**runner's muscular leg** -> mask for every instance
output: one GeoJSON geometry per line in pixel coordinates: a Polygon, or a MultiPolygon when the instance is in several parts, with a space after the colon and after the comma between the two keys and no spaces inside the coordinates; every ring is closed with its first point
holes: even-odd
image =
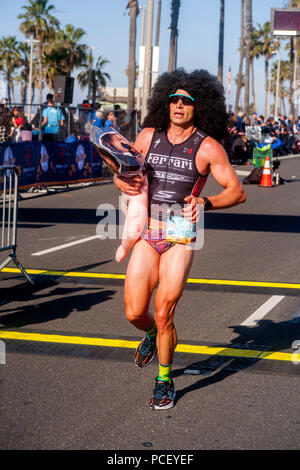
{"type": "Polygon", "coordinates": [[[148,311],[151,298],[154,288],[158,281],[160,256],[145,240],[141,240],[134,245],[126,273],[126,278],[124,288],[124,296],[126,316],[129,322],[133,324],[137,328],[143,331],[148,331],[154,327],[154,320],[148,311]]]}
{"type": "Polygon", "coordinates": [[[173,323],[175,308],[182,294],[192,265],[193,257],[193,250],[187,250],[184,245],[177,244],[161,255],[159,270],[159,283],[155,298],[155,321],[158,329],[157,340],[158,355],[160,363],[166,365],[172,363],[174,352],[177,342],[177,336],[175,327],[173,323]]]}

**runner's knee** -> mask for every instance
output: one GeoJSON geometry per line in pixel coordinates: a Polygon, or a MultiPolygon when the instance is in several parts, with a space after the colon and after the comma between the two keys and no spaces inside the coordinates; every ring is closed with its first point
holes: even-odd
{"type": "Polygon", "coordinates": [[[134,323],[136,321],[140,319],[144,316],[145,312],[133,307],[134,306],[126,306],[125,309],[125,314],[126,318],[130,323],[134,323]]]}
{"type": "Polygon", "coordinates": [[[164,331],[169,328],[172,327],[173,323],[174,310],[176,305],[177,301],[171,300],[165,300],[158,305],[156,306],[155,313],[155,320],[157,327],[159,331],[164,331]]]}

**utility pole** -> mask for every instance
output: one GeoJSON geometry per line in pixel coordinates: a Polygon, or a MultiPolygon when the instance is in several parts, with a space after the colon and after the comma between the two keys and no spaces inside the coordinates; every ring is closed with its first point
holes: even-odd
{"type": "Polygon", "coordinates": [[[141,117],[142,122],[147,113],[147,102],[150,95],[151,87],[152,58],[152,41],[153,19],[153,12],[154,0],[148,0],[147,7],[146,37],[145,52],[145,65],[144,69],[143,92],[142,104],[141,117]]]}
{"type": "Polygon", "coordinates": [[[159,40],[160,32],[161,10],[161,0],[158,1],[157,13],[156,30],[154,46],[152,52],[152,72],[151,83],[151,87],[153,87],[156,81],[158,76],[159,66],[159,40]]]}
{"type": "Polygon", "coordinates": [[[26,40],[26,42],[30,42],[30,57],[29,76],[29,95],[28,99],[29,103],[28,112],[28,121],[31,122],[31,112],[32,102],[31,104],[32,98],[32,73],[33,53],[33,47],[34,43],[39,43],[39,40],[29,39],[31,40],[26,40]]]}
{"type": "Polygon", "coordinates": [[[223,69],[224,49],[224,18],[225,4],[225,0],[220,0],[220,16],[219,37],[219,48],[218,69],[218,79],[221,84],[223,84],[223,69]]]}
{"type": "Polygon", "coordinates": [[[91,88],[91,76],[92,58],[92,50],[97,48],[94,46],[90,46],[89,49],[90,49],[89,58],[89,68],[88,85],[88,94],[87,99],[90,100],[91,88]]]}
{"type": "Polygon", "coordinates": [[[280,48],[278,51],[277,74],[276,87],[275,107],[274,114],[275,120],[277,116],[278,118],[278,105],[279,95],[280,69],[280,48]]]}
{"type": "Polygon", "coordinates": [[[142,101],[142,97],[141,95],[143,86],[144,76],[144,71],[145,49],[145,7],[140,5],[139,9],[143,11],[142,18],[142,23],[141,34],[139,52],[139,73],[138,77],[137,98],[137,109],[141,111],[142,101]]]}

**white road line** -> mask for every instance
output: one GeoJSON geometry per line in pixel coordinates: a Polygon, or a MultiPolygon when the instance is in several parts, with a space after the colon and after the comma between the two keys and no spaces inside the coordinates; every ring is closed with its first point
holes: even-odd
{"type": "Polygon", "coordinates": [[[244,326],[253,326],[257,324],[259,320],[260,320],[276,306],[285,296],[283,296],[275,295],[271,297],[249,317],[240,325],[244,326]]]}
{"type": "Polygon", "coordinates": [[[103,239],[103,237],[98,235],[94,235],[96,236],[93,236],[78,240],[68,243],[54,247],[41,251],[33,253],[32,252],[32,256],[40,256],[56,251],[60,250],[76,245],[83,243],[88,242],[95,239],[103,239]]]}

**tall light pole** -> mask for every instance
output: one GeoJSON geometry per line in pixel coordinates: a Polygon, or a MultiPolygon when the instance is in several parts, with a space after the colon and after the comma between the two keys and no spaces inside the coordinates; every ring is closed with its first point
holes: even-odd
{"type": "Polygon", "coordinates": [[[141,111],[141,107],[142,99],[141,95],[143,84],[144,74],[144,70],[145,48],[145,6],[140,6],[140,11],[141,9],[143,13],[142,16],[142,24],[140,41],[139,54],[139,72],[138,77],[137,98],[137,109],[141,111]]]}
{"type": "MultiPolygon", "coordinates": [[[[267,89],[266,94],[267,92],[267,107],[266,105],[267,114],[266,118],[268,118],[270,115],[270,81],[269,72],[268,74],[267,85],[267,89]]],[[[277,53],[276,51],[272,51],[271,53],[271,57],[277,53]]],[[[274,113],[275,115],[275,112],[274,113]]]]}
{"type": "Polygon", "coordinates": [[[220,15],[219,36],[219,45],[218,66],[218,79],[221,84],[223,84],[223,69],[224,49],[224,18],[225,4],[225,0],[220,0],[220,15]]]}
{"type": "Polygon", "coordinates": [[[277,72],[276,89],[275,106],[274,114],[275,119],[278,115],[278,110],[279,92],[280,72],[280,49],[278,49],[278,55],[277,68],[277,72]]]}
{"type": "Polygon", "coordinates": [[[30,55],[29,74],[29,96],[28,101],[29,99],[28,116],[28,120],[30,123],[31,119],[31,114],[32,88],[32,73],[33,53],[33,47],[34,43],[38,43],[41,41],[37,40],[31,39],[30,40],[26,40],[26,42],[30,42],[30,55]]]}
{"type": "Polygon", "coordinates": [[[144,80],[143,83],[143,97],[142,104],[141,121],[145,118],[147,111],[147,101],[150,95],[151,85],[152,58],[152,41],[153,19],[153,12],[154,0],[148,0],[147,9],[146,35],[145,54],[144,80]]]}
{"type": "Polygon", "coordinates": [[[93,50],[97,47],[93,46],[90,46],[89,49],[90,49],[89,58],[89,68],[88,85],[88,94],[87,99],[90,100],[90,96],[91,82],[91,68],[92,54],[92,50],[93,50]]]}
{"type": "MultiPolygon", "coordinates": [[[[294,54],[294,74],[293,79],[294,91],[297,83],[297,76],[298,58],[298,52],[296,47],[294,54]]],[[[294,104],[295,108],[295,119],[299,118],[298,117],[298,103],[297,100],[294,104]]]]}
{"type": "Polygon", "coordinates": [[[255,108],[257,113],[258,113],[259,99],[259,90],[260,80],[261,70],[258,70],[256,74],[256,99],[255,108]]]}

